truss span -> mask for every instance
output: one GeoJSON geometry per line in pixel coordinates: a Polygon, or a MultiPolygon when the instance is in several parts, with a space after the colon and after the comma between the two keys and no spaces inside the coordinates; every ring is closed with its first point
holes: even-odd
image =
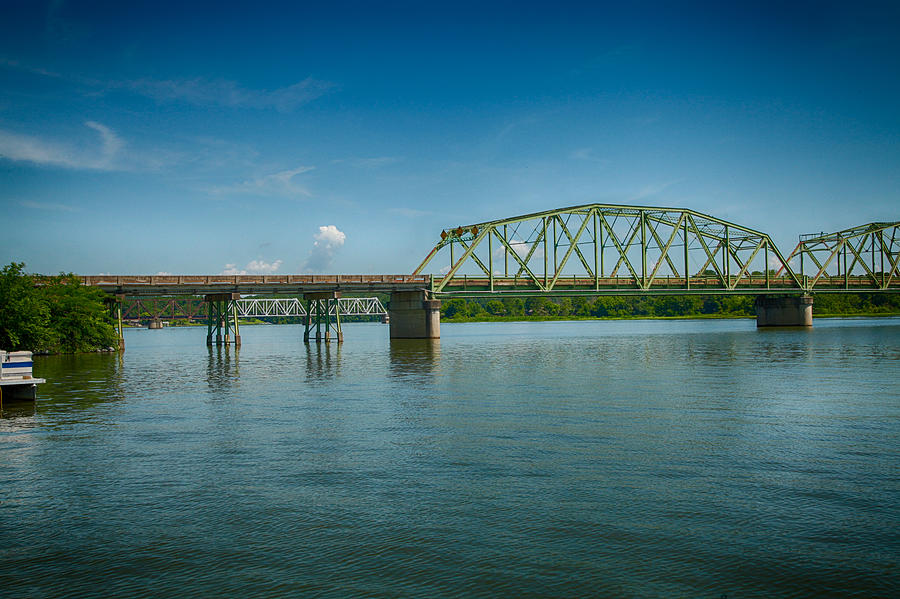
{"type": "Polygon", "coordinates": [[[440,241],[414,272],[419,275],[439,253],[449,260],[443,276],[434,276],[434,293],[518,291],[557,292],[672,292],[737,293],[779,291],[802,292],[802,283],[766,233],[691,210],[676,208],[588,204],[442,230],[440,241]],[[776,277],[776,268],[783,268],[783,273],[776,277]]]}
{"type": "Polygon", "coordinates": [[[836,232],[801,235],[800,240],[788,258],[788,263],[798,263],[808,288],[817,292],[855,289],[865,285],[877,290],[886,291],[899,288],[900,278],[900,221],[890,222],[874,222],[836,232]]]}

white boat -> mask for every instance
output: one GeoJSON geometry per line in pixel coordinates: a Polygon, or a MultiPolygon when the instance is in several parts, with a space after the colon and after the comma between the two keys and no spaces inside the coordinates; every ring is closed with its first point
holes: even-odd
{"type": "Polygon", "coordinates": [[[33,378],[33,369],[32,352],[24,351],[7,352],[0,350],[0,406],[3,400],[23,399],[34,400],[36,396],[36,390],[37,384],[44,383],[45,379],[33,378]]]}

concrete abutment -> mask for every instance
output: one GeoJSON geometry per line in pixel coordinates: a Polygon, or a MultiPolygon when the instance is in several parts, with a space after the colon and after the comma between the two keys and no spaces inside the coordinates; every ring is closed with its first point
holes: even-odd
{"type": "Polygon", "coordinates": [[[390,339],[440,339],[440,300],[429,299],[425,291],[395,291],[391,294],[390,305],[388,309],[390,332],[390,339]]]}
{"type": "Polygon", "coordinates": [[[757,327],[791,326],[796,327],[812,327],[812,315],[813,297],[809,295],[797,296],[775,296],[761,295],[756,298],[757,327]]]}

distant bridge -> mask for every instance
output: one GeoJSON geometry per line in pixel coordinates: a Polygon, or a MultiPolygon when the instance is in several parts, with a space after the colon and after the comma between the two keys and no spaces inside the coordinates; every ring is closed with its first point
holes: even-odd
{"type": "MultiPolygon", "coordinates": [[[[135,298],[126,300],[122,308],[122,317],[126,320],[151,320],[204,319],[207,315],[206,302],[199,298],[135,298]]],[[[237,317],[243,318],[293,317],[302,318],[308,315],[307,304],[297,298],[277,298],[269,299],[247,298],[233,301],[237,317]]],[[[342,297],[329,306],[329,312],[333,317],[337,312],[342,316],[367,316],[387,318],[387,311],[378,297],[342,297]]]]}
{"type": "MultiPolygon", "coordinates": [[[[279,299],[241,299],[234,302],[237,308],[237,315],[244,318],[255,317],[276,317],[289,316],[304,317],[308,315],[307,304],[296,298],[281,298],[279,299]]],[[[387,311],[381,302],[377,297],[342,297],[329,305],[329,314],[333,316],[368,316],[387,317],[387,311]]]]}

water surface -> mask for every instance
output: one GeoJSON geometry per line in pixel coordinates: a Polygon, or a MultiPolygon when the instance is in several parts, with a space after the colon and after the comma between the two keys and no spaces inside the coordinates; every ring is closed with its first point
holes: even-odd
{"type": "Polygon", "coordinates": [[[0,594],[16,597],[101,596],[565,596],[702,597],[899,596],[900,319],[817,320],[813,330],[757,330],[751,320],[443,324],[441,341],[389,341],[384,324],[347,324],[344,345],[303,345],[301,328],[292,326],[242,327],[243,348],[206,348],[204,329],[127,330],[125,354],[36,358],[36,375],[47,379],[36,404],[4,405],[0,433],[0,594]]]}

